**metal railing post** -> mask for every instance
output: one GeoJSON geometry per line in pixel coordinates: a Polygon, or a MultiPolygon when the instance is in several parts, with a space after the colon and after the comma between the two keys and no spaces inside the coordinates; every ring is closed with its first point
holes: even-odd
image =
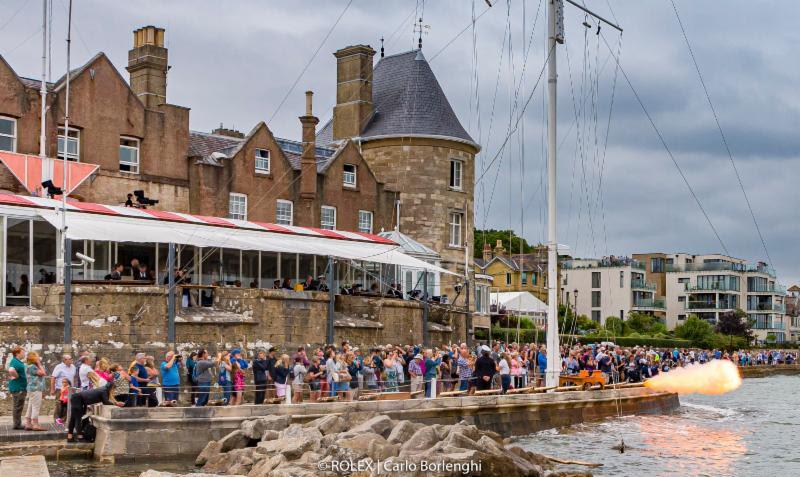
{"type": "Polygon", "coordinates": [[[168,246],[167,269],[168,279],[168,301],[167,305],[168,321],[168,342],[170,346],[170,350],[174,346],[175,340],[175,278],[174,267],[176,250],[175,243],[169,243],[168,246]]]}
{"type": "Polygon", "coordinates": [[[332,256],[328,256],[328,291],[329,295],[328,314],[326,339],[328,344],[334,344],[334,319],[335,297],[336,293],[335,288],[335,262],[332,256]]]}
{"type": "Polygon", "coordinates": [[[65,252],[64,261],[65,265],[64,270],[64,306],[63,310],[64,332],[63,343],[65,347],[65,352],[70,352],[72,343],[72,326],[71,319],[72,297],[71,285],[72,275],[71,259],[72,255],[72,241],[68,238],[64,238],[64,248],[65,252]]]}

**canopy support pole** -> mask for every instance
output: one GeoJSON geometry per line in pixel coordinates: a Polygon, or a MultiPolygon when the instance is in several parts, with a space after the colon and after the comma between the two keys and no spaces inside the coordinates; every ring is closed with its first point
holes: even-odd
{"type": "Polygon", "coordinates": [[[168,322],[168,328],[167,332],[170,349],[174,348],[175,338],[175,276],[174,269],[176,250],[175,243],[171,242],[168,246],[167,268],[166,272],[168,277],[168,300],[167,304],[168,322]]]}
{"type": "Polygon", "coordinates": [[[64,267],[64,306],[63,310],[64,332],[63,344],[65,353],[71,353],[72,341],[72,325],[71,321],[72,297],[71,285],[72,277],[72,268],[69,263],[72,255],[72,240],[68,238],[63,238],[65,263],[68,265],[64,267]]]}
{"type": "Polygon", "coordinates": [[[425,347],[430,347],[429,324],[429,307],[428,284],[428,274],[426,270],[423,270],[423,339],[423,343],[425,347]]]}
{"type": "Polygon", "coordinates": [[[334,324],[335,292],[335,262],[332,256],[328,256],[328,289],[329,297],[328,312],[327,331],[326,336],[328,344],[334,344],[334,324]]]}

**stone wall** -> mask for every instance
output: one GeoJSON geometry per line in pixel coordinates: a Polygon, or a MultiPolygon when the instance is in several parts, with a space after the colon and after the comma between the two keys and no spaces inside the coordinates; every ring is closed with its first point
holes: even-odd
{"type": "Polygon", "coordinates": [[[291,415],[294,422],[306,422],[321,416],[334,414],[346,417],[351,413],[379,412],[395,419],[402,419],[429,424],[454,424],[463,420],[484,430],[492,430],[506,436],[527,434],[546,429],[571,425],[609,416],[651,413],[668,413],[680,407],[677,394],[655,393],[644,388],[629,388],[617,390],[497,396],[477,396],[431,399],[322,403],[307,403],[292,405],[245,405],[232,407],[176,408],[117,408],[105,405],[94,419],[98,432],[95,448],[95,457],[106,460],[134,460],[139,456],[144,459],[196,456],[210,440],[217,440],[239,427],[242,421],[256,417],[272,415],[291,415]]]}

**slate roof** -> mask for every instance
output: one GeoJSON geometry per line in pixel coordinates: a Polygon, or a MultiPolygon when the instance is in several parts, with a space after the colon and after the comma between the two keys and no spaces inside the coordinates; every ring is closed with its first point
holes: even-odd
{"type": "MultiPolygon", "coordinates": [[[[361,134],[361,138],[367,138],[388,135],[422,135],[450,137],[476,143],[462,126],[421,50],[413,50],[408,52],[384,57],[375,66],[373,74],[373,98],[374,112],[361,134]]],[[[319,144],[333,144],[331,119],[318,131],[317,138],[319,144]]]]}
{"type": "Polygon", "coordinates": [[[541,264],[533,262],[523,257],[523,259],[519,260],[520,255],[516,255],[513,259],[506,256],[502,256],[498,255],[487,262],[481,259],[475,259],[475,263],[482,269],[485,270],[493,261],[500,261],[513,271],[520,271],[520,269],[525,272],[537,271],[542,272],[546,270],[541,265],[541,264]]]}
{"type": "MultiPolygon", "coordinates": [[[[237,138],[228,136],[197,131],[190,131],[188,157],[197,158],[207,164],[220,165],[219,159],[211,157],[216,152],[226,155],[222,159],[233,157],[246,140],[246,138],[237,138]]],[[[301,164],[302,142],[279,138],[275,139],[294,170],[300,170],[301,164]]],[[[317,168],[318,173],[323,173],[335,157],[339,149],[318,146],[316,150],[317,168]]]]}
{"type": "Polygon", "coordinates": [[[404,252],[417,258],[425,259],[441,260],[441,255],[429,247],[419,242],[407,235],[397,230],[391,230],[378,233],[380,237],[386,238],[400,245],[404,252]]]}

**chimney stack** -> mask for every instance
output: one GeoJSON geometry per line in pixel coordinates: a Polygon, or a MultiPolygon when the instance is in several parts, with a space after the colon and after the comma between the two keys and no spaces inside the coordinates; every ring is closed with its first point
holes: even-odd
{"type": "Polygon", "coordinates": [[[306,91],[306,115],[299,117],[302,127],[302,144],[301,167],[300,196],[304,199],[312,199],[316,198],[317,188],[316,146],[316,133],[315,128],[319,121],[317,117],[313,116],[312,105],[313,91],[306,91]]]}
{"type": "Polygon", "coordinates": [[[337,59],[337,100],[333,115],[333,139],[338,140],[360,136],[363,126],[373,114],[372,89],[373,63],[375,52],[369,45],[355,45],[338,50],[334,55],[337,59]]]}
{"type": "Polygon", "coordinates": [[[164,29],[153,26],[146,26],[133,31],[133,47],[129,52],[129,62],[126,69],[130,74],[130,85],[133,91],[146,107],[150,109],[155,109],[160,105],[166,103],[166,92],[168,64],[168,52],[164,45],[164,29]]]}
{"type": "Polygon", "coordinates": [[[497,256],[504,256],[506,251],[503,246],[503,241],[499,239],[496,241],[496,245],[494,249],[494,255],[497,256]]]}
{"type": "Polygon", "coordinates": [[[484,243],[483,245],[482,256],[484,261],[488,263],[492,258],[493,258],[491,245],[488,243],[484,243]]]}

